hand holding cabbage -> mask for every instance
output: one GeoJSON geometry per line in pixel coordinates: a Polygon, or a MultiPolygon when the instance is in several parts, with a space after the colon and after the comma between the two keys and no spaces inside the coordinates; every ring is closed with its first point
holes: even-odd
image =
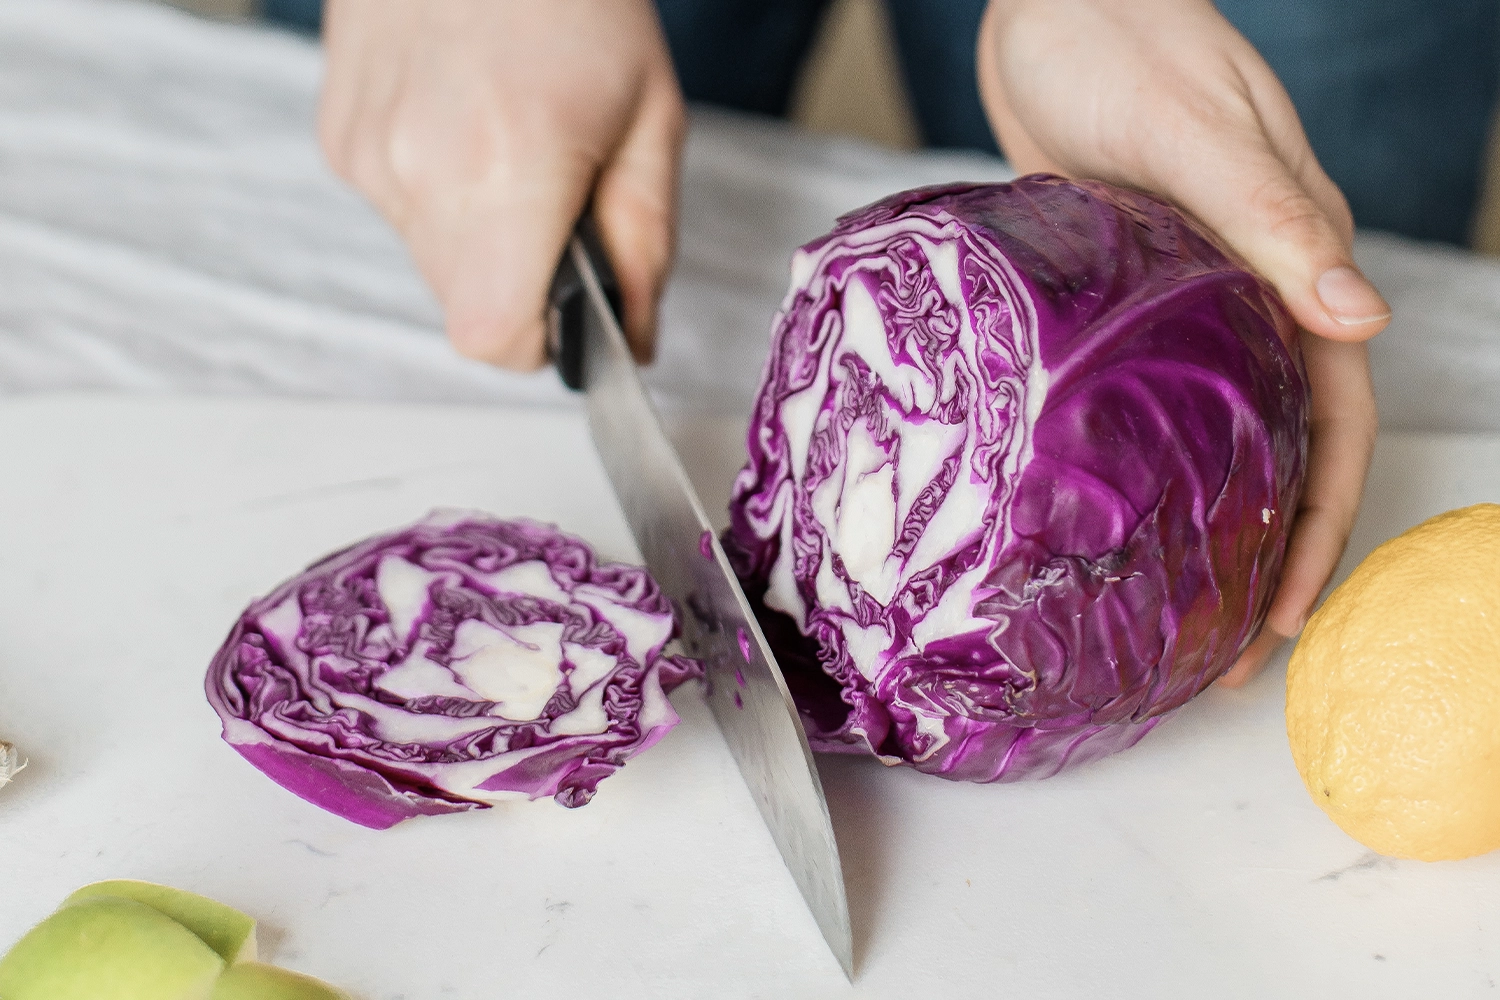
{"type": "Polygon", "coordinates": [[[1298,324],[1315,335],[1303,344],[1312,397],[1313,434],[1307,484],[1282,579],[1263,635],[1223,679],[1236,686],[1258,671],[1284,637],[1297,634],[1336,564],[1353,525],[1377,427],[1375,405],[1364,345],[1389,321],[1389,307],[1357,270],[1351,256],[1353,224],[1343,196],[1318,165],[1286,92],[1254,48],[1205,0],[1143,0],[1123,4],[1097,0],[992,0],[980,36],[978,66],[983,100],[1000,143],[1017,169],[1096,178],[1157,193],[1201,219],[1276,287],[1298,324]]]}

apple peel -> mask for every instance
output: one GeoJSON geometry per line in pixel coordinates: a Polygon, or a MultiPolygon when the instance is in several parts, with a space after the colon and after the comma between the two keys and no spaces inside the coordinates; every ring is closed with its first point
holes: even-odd
{"type": "Polygon", "coordinates": [[[147,904],[119,897],[99,896],[62,907],[29,931],[0,961],[0,998],[15,1000],[209,1000],[225,961],[194,933],[147,904]]]}
{"type": "Polygon", "coordinates": [[[108,897],[129,899],[147,905],[175,921],[194,934],[219,955],[229,965],[257,959],[256,921],[246,914],[216,900],[169,886],[138,880],[110,880],[89,884],[77,890],[64,900],[62,907],[73,905],[83,900],[108,897]]]}
{"type": "Polygon", "coordinates": [[[350,1000],[347,994],[314,978],[257,962],[256,920],[237,909],[195,893],[145,881],[124,879],[90,883],[70,894],[53,914],[31,929],[0,961],[0,1000],[350,1000]]]}

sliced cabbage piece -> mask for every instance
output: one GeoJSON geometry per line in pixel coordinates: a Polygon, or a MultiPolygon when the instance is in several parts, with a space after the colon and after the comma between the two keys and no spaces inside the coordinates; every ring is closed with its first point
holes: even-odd
{"type": "Polygon", "coordinates": [[[696,661],[664,652],[679,627],[671,604],[644,568],[600,561],[587,544],[548,525],[463,511],[440,511],[409,527],[369,539],[326,557],[245,610],[208,668],[207,697],[222,719],[225,739],[246,759],[296,795],[364,826],[383,829],[409,817],[479,808],[507,798],[551,796],[570,808],[588,802],[602,779],[662,737],[679,720],[665,694],[702,670],[696,661]]]}

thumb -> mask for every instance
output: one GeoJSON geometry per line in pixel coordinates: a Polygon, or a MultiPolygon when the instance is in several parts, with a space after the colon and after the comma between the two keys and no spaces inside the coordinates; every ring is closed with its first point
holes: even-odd
{"type": "Polygon", "coordinates": [[[601,171],[595,188],[593,210],[603,244],[620,285],[624,310],[624,328],[638,361],[649,361],[654,353],[656,311],[673,258],[679,161],[685,128],[685,111],[669,67],[666,76],[648,84],[637,116],[617,150],[601,171]]]}
{"type": "Polygon", "coordinates": [[[1343,198],[1317,165],[1309,148],[1299,158],[1306,166],[1296,174],[1260,135],[1226,156],[1223,146],[1184,158],[1187,166],[1158,189],[1214,230],[1275,287],[1300,326],[1317,335],[1338,341],[1363,341],[1375,335],[1390,322],[1390,306],[1356,266],[1351,255],[1352,230],[1343,198]]]}

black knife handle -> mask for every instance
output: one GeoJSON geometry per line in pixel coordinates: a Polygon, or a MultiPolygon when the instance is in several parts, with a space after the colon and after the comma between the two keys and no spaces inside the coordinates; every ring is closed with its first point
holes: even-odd
{"type": "Polygon", "coordinates": [[[550,289],[547,330],[547,348],[551,360],[565,386],[576,391],[584,387],[584,360],[585,326],[589,306],[586,288],[573,258],[573,243],[578,243],[594,269],[606,298],[617,321],[622,319],[622,303],[619,287],[591,215],[586,212],[565,248],[550,289]]]}

